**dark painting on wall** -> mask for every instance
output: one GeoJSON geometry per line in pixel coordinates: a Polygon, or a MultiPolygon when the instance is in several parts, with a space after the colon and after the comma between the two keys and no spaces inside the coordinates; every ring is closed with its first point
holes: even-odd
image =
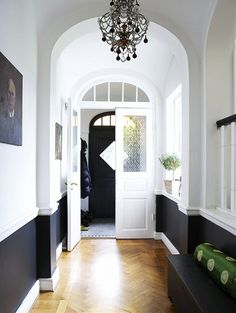
{"type": "Polygon", "coordinates": [[[62,160],[62,126],[60,124],[56,123],[55,124],[55,159],[62,160]]]}
{"type": "Polygon", "coordinates": [[[22,146],[22,85],[23,77],[21,73],[14,67],[4,55],[0,51],[0,142],[8,144],[22,146]]]}

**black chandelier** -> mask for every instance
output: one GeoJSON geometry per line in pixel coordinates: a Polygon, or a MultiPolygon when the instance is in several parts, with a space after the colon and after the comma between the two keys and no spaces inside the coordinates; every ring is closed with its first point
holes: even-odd
{"type": "Polygon", "coordinates": [[[133,58],[137,58],[136,45],[140,43],[144,36],[144,43],[147,43],[148,41],[146,34],[148,28],[149,22],[143,15],[139,13],[139,4],[137,0],[111,0],[110,5],[110,12],[105,13],[98,21],[102,34],[102,40],[110,45],[111,45],[111,51],[117,54],[116,60],[124,62],[126,61],[130,61],[132,56],[133,58]]]}

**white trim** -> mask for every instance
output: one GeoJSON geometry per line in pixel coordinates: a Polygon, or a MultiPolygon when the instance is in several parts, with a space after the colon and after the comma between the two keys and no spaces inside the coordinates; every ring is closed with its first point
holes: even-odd
{"type": "Polygon", "coordinates": [[[236,41],[235,39],[234,50],[234,89],[233,87],[234,95],[234,105],[233,110],[234,108],[234,114],[236,114],[236,41]]]}
{"type": "Polygon", "coordinates": [[[162,191],[162,194],[171,200],[178,204],[180,203],[181,199],[175,196],[164,191],[162,191]]]}
{"type": "Polygon", "coordinates": [[[180,254],[179,252],[167,237],[163,232],[154,232],[154,239],[157,240],[162,240],[162,241],[170,252],[172,254],[180,254]]]}
{"type": "Polygon", "coordinates": [[[43,207],[39,208],[38,215],[41,216],[50,216],[54,214],[58,209],[59,206],[57,202],[56,202],[50,207],[43,207]]]}
{"type": "Polygon", "coordinates": [[[19,229],[38,216],[38,208],[34,208],[29,212],[22,216],[16,219],[7,225],[4,225],[4,226],[0,228],[0,242],[2,241],[11,235],[19,229]]]}
{"type": "Polygon", "coordinates": [[[227,189],[225,173],[225,127],[224,125],[220,127],[221,143],[220,142],[221,159],[220,174],[221,188],[220,201],[222,209],[227,207],[227,199],[226,195],[227,189]]]}
{"type": "Polygon", "coordinates": [[[155,189],[154,192],[155,195],[162,195],[168,198],[178,204],[178,202],[179,204],[181,200],[180,198],[168,193],[167,192],[163,190],[155,189]]]}
{"type": "Polygon", "coordinates": [[[41,278],[39,279],[40,287],[40,291],[55,291],[56,287],[60,277],[59,268],[57,267],[51,278],[41,278]]]}
{"type": "Polygon", "coordinates": [[[172,254],[180,254],[179,252],[171,242],[166,236],[163,232],[162,234],[162,240],[165,245],[171,253],[172,254]]]}
{"type": "Polygon", "coordinates": [[[162,232],[154,232],[153,238],[156,240],[162,240],[162,232]]]}
{"type": "Polygon", "coordinates": [[[39,281],[37,280],[24,299],[20,306],[17,310],[16,313],[24,313],[29,312],[32,306],[36,300],[39,295],[39,290],[40,292],[39,285],[39,281]]]}
{"type": "MultiPolygon", "coordinates": [[[[234,235],[236,235],[236,216],[235,216],[229,211],[228,213],[225,209],[219,208],[208,209],[195,207],[186,207],[180,204],[178,204],[178,210],[184,214],[188,216],[201,216],[229,232],[233,234],[234,235]]],[[[167,196],[162,192],[161,194],[165,196],[167,196]]],[[[157,194],[156,192],[155,190],[155,194],[157,194]]]]}
{"type": "Polygon", "coordinates": [[[80,108],[83,109],[107,109],[126,108],[153,108],[153,104],[149,102],[124,102],[126,101],[120,102],[114,101],[110,102],[96,101],[87,101],[85,102],[81,102],[80,108]],[[99,107],[98,105],[99,103],[99,107]]]}
{"type": "Polygon", "coordinates": [[[236,217],[232,217],[234,216],[228,214],[223,211],[215,209],[205,209],[201,208],[200,211],[200,215],[210,221],[234,235],[236,235],[236,217]]]}
{"type": "Polygon", "coordinates": [[[158,189],[155,189],[154,192],[155,195],[162,195],[162,190],[158,189]]]}
{"type": "Polygon", "coordinates": [[[230,210],[231,208],[231,212],[235,214],[236,213],[235,202],[235,151],[236,135],[235,137],[236,123],[232,121],[231,126],[231,171],[230,169],[231,175],[231,202],[230,200],[231,205],[230,210]]]}
{"type": "Polygon", "coordinates": [[[58,260],[62,252],[62,242],[61,242],[56,249],[56,259],[58,260]]]}
{"type": "Polygon", "coordinates": [[[195,207],[185,207],[180,204],[178,204],[178,208],[180,212],[184,213],[185,215],[192,216],[196,216],[200,215],[200,211],[199,208],[195,207]]]}

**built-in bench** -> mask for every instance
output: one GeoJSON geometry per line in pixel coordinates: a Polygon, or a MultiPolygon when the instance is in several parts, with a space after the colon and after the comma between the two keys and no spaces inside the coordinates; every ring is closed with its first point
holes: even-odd
{"type": "Polygon", "coordinates": [[[236,312],[236,301],[220,288],[217,285],[197,263],[193,256],[194,255],[172,255],[168,257],[168,295],[175,307],[177,313],[197,313],[201,312],[208,313],[231,313],[236,312]]]}

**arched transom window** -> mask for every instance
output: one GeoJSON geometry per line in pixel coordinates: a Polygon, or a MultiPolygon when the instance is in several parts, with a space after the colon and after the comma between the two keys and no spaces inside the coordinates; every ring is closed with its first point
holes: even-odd
{"type": "Polygon", "coordinates": [[[94,86],[87,91],[82,98],[82,101],[98,101],[109,102],[107,101],[116,102],[148,102],[150,101],[147,95],[143,90],[136,86],[128,83],[120,82],[106,82],[104,83],[98,84],[94,86]]]}
{"type": "Polygon", "coordinates": [[[96,126],[115,126],[115,112],[111,111],[113,112],[105,112],[98,115],[93,118],[90,124],[90,128],[96,126]]]}

